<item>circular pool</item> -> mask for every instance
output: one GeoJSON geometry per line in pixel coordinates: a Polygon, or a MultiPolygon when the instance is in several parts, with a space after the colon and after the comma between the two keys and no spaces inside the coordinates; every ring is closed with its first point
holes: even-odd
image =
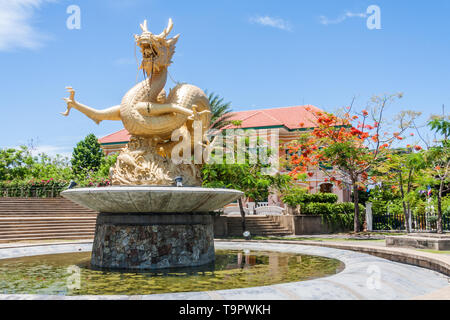
{"type": "Polygon", "coordinates": [[[237,250],[217,250],[215,262],[201,267],[168,269],[153,271],[146,271],[132,272],[125,270],[100,270],[92,267],[90,263],[91,253],[83,252],[33,256],[0,260],[0,293],[7,294],[85,295],[130,295],[219,290],[262,286],[288,282],[309,280],[335,274],[345,267],[339,260],[309,255],[263,251],[237,250]]]}
{"type": "MultiPolygon", "coordinates": [[[[142,290],[135,290],[136,294],[121,294],[115,289],[115,293],[99,294],[64,293],[64,292],[50,294],[43,291],[34,294],[29,290],[15,292],[28,292],[28,294],[18,293],[0,293],[0,300],[16,299],[39,300],[83,300],[87,299],[106,300],[210,300],[214,299],[227,300],[288,300],[292,299],[311,300],[369,300],[373,299],[390,300],[410,299],[429,294],[448,287],[449,278],[440,273],[419,267],[391,261],[363,253],[338,249],[300,244],[284,243],[215,241],[215,250],[233,252],[235,256],[231,262],[230,270],[236,274],[235,280],[240,284],[230,289],[218,289],[211,284],[198,282],[198,290],[188,287],[187,291],[147,294],[142,290]],[[245,266],[253,263],[251,259],[263,259],[266,252],[280,253],[279,257],[287,257],[283,254],[289,254],[287,266],[295,262],[296,256],[302,256],[302,261],[308,261],[303,256],[311,256],[329,258],[344,265],[344,269],[339,272],[335,270],[326,276],[307,278],[288,277],[274,284],[263,283],[242,285],[239,272],[249,270],[245,266]],[[241,253],[241,259],[236,255],[241,253]],[[245,262],[245,255],[249,256],[245,262]]],[[[13,244],[0,248],[0,262],[14,258],[56,256],[66,253],[75,253],[88,255],[92,249],[92,242],[76,242],[78,243],[32,244],[13,244]]],[[[61,269],[65,278],[72,276],[71,282],[63,284],[76,289],[77,283],[77,266],[72,264],[70,269],[61,269]]],[[[267,276],[273,267],[269,264],[254,264],[253,272],[265,267],[267,276]]],[[[225,264],[222,264],[222,269],[213,272],[220,276],[227,277],[225,264]]],[[[189,277],[189,270],[170,280],[175,282],[182,277],[189,277]]],[[[203,272],[211,276],[212,270],[196,270],[197,274],[203,272]]],[[[121,286],[120,277],[116,272],[116,285],[121,286]]],[[[136,273],[136,279],[142,279],[145,275],[136,273]]],[[[43,272],[42,267],[36,266],[36,272],[43,272]]],[[[83,280],[83,270],[81,265],[81,276],[83,280]]],[[[61,285],[54,282],[55,288],[61,285]]],[[[285,262],[280,269],[286,268],[285,262]]],[[[40,278],[36,281],[46,281],[40,278]]],[[[66,291],[73,290],[68,287],[66,291]]],[[[8,277],[8,282],[13,278],[8,277]]]]}

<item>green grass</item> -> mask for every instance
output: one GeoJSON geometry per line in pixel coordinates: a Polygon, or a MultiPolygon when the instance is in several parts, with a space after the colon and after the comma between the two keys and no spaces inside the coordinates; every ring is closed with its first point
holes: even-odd
{"type": "MultiPolygon", "coordinates": [[[[366,239],[358,240],[360,239],[342,238],[331,238],[309,237],[276,237],[258,236],[254,236],[250,239],[255,240],[272,240],[305,241],[314,241],[333,242],[350,241],[359,243],[364,241],[367,242],[383,242],[386,240],[382,239],[366,239]]],[[[229,239],[243,239],[243,237],[229,237],[229,239]]]]}
{"type": "Polygon", "coordinates": [[[403,232],[391,232],[393,233],[385,232],[364,232],[359,234],[366,235],[382,235],[386,236],[399,235],[407,235],[407,233],[403,232]]]}
{"type": "Polygon", "coordinates": [[[431,253],[442,254],[446,254],[450,255],[450,250],[442,250],[444,251],[429,249],[416,249],[419,251],[427,252],[431,253]]]}

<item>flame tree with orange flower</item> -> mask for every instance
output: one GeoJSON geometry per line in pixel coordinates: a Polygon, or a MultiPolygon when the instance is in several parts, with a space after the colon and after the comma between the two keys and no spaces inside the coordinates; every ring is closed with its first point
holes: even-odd
{"type": "Polygon", "coordinates": [[[353,190],[354,208],[354,232],[360,232],[360,215],[358,190],[364,190],[370,184],[375,182],[375,177],[369,177],[370,170],[379,163],[380,159],[386,156],[388,150],[394,142],[404,140],[403,134],[410,126],[412,114],[404,113],[396,123],[399,128],[398,132],[390,133],[392,125],[387,122],[383,117],[387,107],[397,99],[402,98],[402,93],[389,95],[374,96],[365,109],[360,112],[353,111],[353,103],[337,114],[314,110],[307,108],[317,126],[304,134],[296,141],[287,146],[291,156],[289,161],[292,168],[290,175],[297,179],[303,180],[314,175],[314,171],[319,169],[327,176],[326,180],[334,183],[341,188],[345,185],[353,190]]]}

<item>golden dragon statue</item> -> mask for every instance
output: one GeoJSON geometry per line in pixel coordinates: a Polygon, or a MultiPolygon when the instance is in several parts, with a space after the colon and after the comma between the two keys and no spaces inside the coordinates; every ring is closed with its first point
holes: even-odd
{"type": "Polygon", "coordinates": [[[166,84],[168,73],[168,68],[175,50],[175,46],[179,38],[179,34],[171,38],[167,38],[173,27],[172,19],[169,19],[168,25],[160,35],[153,34],[148,30],[147,21],[140,25],[142,33],[135,36],[136,45],[140,47],[142,58],[140,69],[143,69],[145,79],[129,90],[122,99],[121,104],[102,110],[98,110],[85,105],[75,100],[75,90],[71,87],[66,87],[70,93],[69,98],[64,98],[67,104],[67,111],[61,114],[68,116],[71,108],[81,112],[98,124],[104,120],[121,120],[125,128],[131,135],[130,142],[119,154],[116,164],[109,173],[113,185],[172,185],[177,176],[182,176],[183,184],[195,186],[201,184],[199,165],[191,163],[177,163],[170,161],[173,150],[180,142],[170,139],[175,130],[183,143],[188,143],[191,153],[194,149],[196,143],[208,144],[206,133],[210,125],[211,115],[209,102],[208,98],[200,88],[189,84],[178,84],[172,88],[167,97],[164,88],[166,84]],[[201,141],[195,141],[194,126],[195,121],[201,124],[201,141]]]}

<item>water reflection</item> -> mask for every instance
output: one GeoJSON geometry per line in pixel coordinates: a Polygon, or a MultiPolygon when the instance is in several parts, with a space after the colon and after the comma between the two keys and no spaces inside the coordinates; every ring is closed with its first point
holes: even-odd
{"type": "Polygon", "coordinates": [[[230,250],[217,250],[215,263],[199,267],[136,272],[113,270],[98,270],[90,267],[90,253],[82,253],[60,254],[0,260],[0,293],[29,293],[70,295],[95,294],[145,294],[194,291],[203,291],[260,286],[278,283],[306,280],[330,275],[340,271],[343,267],[342,263],[333,259],[303,255],[287,254],[289,253],[230,250]]]}

